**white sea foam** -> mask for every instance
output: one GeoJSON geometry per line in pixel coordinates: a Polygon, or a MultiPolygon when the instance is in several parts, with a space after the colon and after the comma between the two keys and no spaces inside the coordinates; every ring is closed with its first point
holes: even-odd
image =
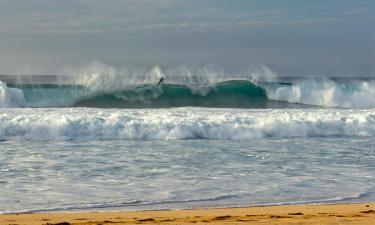
{"type": "Polygon", "coordinates": [[[276,88],[267,88],[268,98],[272,100],[287,101],[287,102],[329,107],[356,108],[370,108],[375,107],[375,81],[356,80],[352,80],[344,82],[339,82],[329,79],[308,79],[302,81],[296,82],[291,85],[288,85],[276,88]]]}
{"type": "Polygon", "coordinates": [[[196,108],[159,109],[137,110],[105,110],[82,108],[71,108],[69,109],[3,109],[0,114],[0,138],[4,140],[55,140],[78,139],[138,139],[142,140],[159,139],[187,139],[248,140],[253,138],[274,137],[288,138],[293,137],[339,137],[343,136],[347,137],[358,136],[362,137],[375,136],[375,110],[336,110],[332,109],[320,110],[309,109],[283,110],[250,110],[228,109],[199,109],[199,114],[196,108]]]}
{"type": "Polygon", "coordinates": [[[11,88],[7,87],[6,83],[4,83],[0,81],[0,108],[15,107],[21,107],[25,105],[25,99],[22,90],[15,88],[11,88]]]}

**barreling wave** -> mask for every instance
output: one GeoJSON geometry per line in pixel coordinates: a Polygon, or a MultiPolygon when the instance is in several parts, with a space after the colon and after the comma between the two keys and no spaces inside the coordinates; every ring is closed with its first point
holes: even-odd
{"type": "Polygon", "coordinates": [[[192,106],[203,107],[248,108],[290,108],[314,106],[325,107],[356,108],[375,108],[375,81],[360,79],[286,79],[278,78],[276,74],[266,67],[262,66],[255,67],[247,72],[240,74],[229,74],[211,67],[195,68],[180,67],[163,71],[157,67],[150,70],[135,70],[127,69],[117,70],[107,65],[96,62],[82,69],[68,72],[75,76],[57,77],[55,82],[51,83],[29,82],[17,82],[6,84],[0,81],[0,107],[87,107],[110,108],[162,108],[192,106]],[[158,84],[160,78],[164,78],[164,83],[158,84]]]}
{"type": "Polygon", "coordinates": [[[195,93],[188,87],[181,85],[175,85],[167,84],[160,86],[143,86],[128,90],[122,90],[110,93],[103,93],[78,100],[74,106],[104,107],[133,108],[142,108],[146,107],[150,108],[195,106],[204,107],[230,107],[243,108],[266,107],[268,103],[265,90],[249,82],[243,81],[232,81],[230,82],[223,82],[214,87],[205,94],[195,93]]]}
{"type": "Polygon", "coordinates": [[[228,81],[219,84],[203,92],[195,92],[190,88],[186,86],[173,84],[153,85],[145,85],[132,88],[107,91],[93,91],[82,86],[74,86],[70,85],[60,86],[53,85],[29,86],[31,87],[23,86],[21,87],[25,96],[25,100],[31,107],[48,107],[63,106],[86,107],[109,108],[162,108],[192,106],[204,107],[261,108],[276,107],[278,102],[268,101],[266,90],[259,86],[247,81],[228,81]]]}

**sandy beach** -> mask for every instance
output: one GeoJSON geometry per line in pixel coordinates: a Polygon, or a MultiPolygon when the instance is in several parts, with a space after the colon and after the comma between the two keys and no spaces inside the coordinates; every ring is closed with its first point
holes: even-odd
{"type": "Polygon", "coordinates": [[[375,203],[365,203],[362,204],[313,205],[274,206],[260,207],[238,208],[212,209],[190,210],[145,211],[127,212],[126,211],[106,212],[79,212],[19,214],[8,214],[0,216],[0,225],[99,225],[116,224],[120,225],[125,224],[223,224],[276,224],[280,225],[287,224],[328,224],[333,225],[352,224],[371,225],[375,224],[375,203]]]}

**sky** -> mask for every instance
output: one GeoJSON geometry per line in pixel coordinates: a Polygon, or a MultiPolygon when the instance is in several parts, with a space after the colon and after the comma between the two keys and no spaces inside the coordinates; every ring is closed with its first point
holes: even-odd
{"type": "Polygon", "coordinates": [[[237,72],[256,64],[265,65],[282,76],[375,76],[375,0],[369,0],[142,0],[0,0],[0,74],[25,73],[58,73],[63,67],[70,66],[78,67],[94,61],[99,61],[117,67],[151,67],[157,65],[163,67],[213,65],[226,70],[237,72]]]}

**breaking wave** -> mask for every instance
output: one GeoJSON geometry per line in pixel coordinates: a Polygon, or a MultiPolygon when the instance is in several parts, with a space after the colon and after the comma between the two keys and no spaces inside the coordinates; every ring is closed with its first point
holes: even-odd
{"type": "Polygon", "coordinates": [[[370,108],[375,107],[375,81],[369,80],[357,80],[353,79],[337,81],[325,78],[326,79],[318,79],[314,80],[310,79],[306,80],[298,81],[290,85],[283,86],[273,89],[269,89],[267,93],[268,98],[272,100],[285,101],[292,103],[296,103],[319,106],[328,107],[355,108],[370,108]]]}
{"type": "Polygon", "coordinates": [[[8,88],[6,84],[0,81],[0,108],[17,107],[21,107],[25,105],[26,104],[24,96],[22,90],[15,88],[8,88]]]}
{"type": "Polygon", "coordinates": [[[150,70],[128,69],[117,70],[110,66],[97,62],[81,69],[68,71],[73,76],[57,76],[55,82],[48,83],[37,81],[20,82],[20,78],[14,83],[7,82],[8,86],[4,83],[0,82],[0,107],[87,107],[110,108],[162,108],[192,106],[203,107],[250,108],[291,108],[312,106],[350,108],[375,108],[375,80],[353,79],[288,79],[278,78],[276,74],[265,66],[257,66],[244,73],[238,74],[229,74],[212,67],[194,68],[180,67],[163,71],[157,67],[150,70]],[[158,86],[160,78],[164,78],[164,82],[158,86]]]}
{"type": "Polygon", "coordinates": [[[375,136],[375,112],[370,110],[310,109],[230,109],[192,108],[163,109],[128,109],[124,110],[114,109],[68,108],[58,110],[52,109],[3,109],[0,115],[0,139],[5,140],[74,140],[78,139],[101,140],[109,139],[150,140],[156,139],[165,140],[172,139],[176,140],[191,139],[242,140],[246,140],[254,138],[275,137],[289,138],[294,137],[364,137],[375,136]]]}

